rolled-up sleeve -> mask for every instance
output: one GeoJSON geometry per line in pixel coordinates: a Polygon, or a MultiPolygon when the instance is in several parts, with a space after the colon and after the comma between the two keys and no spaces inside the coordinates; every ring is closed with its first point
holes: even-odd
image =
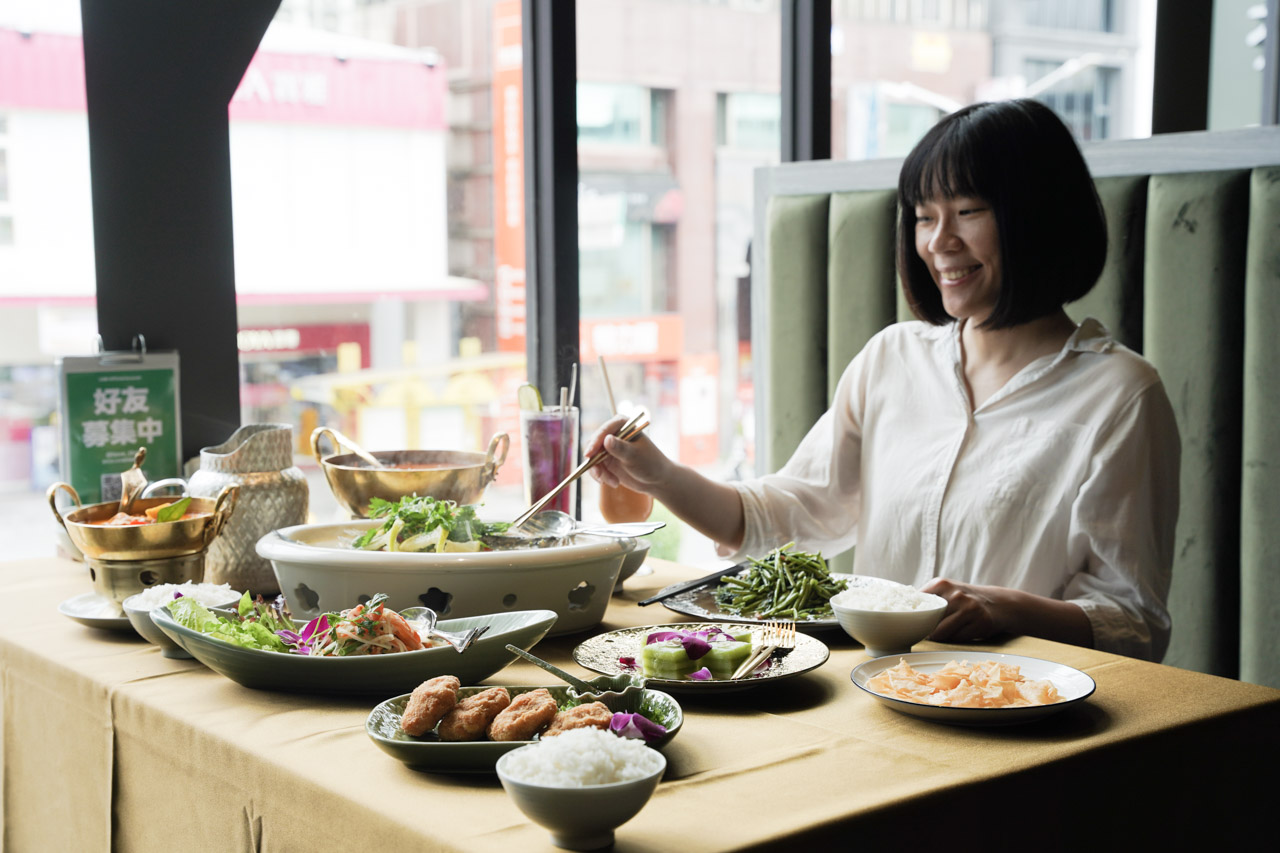
{"type": "Polygon", "coordinates": [[[801,442],[788,462],[776,473],[733,484],[741,498],[744,514],[744,540],[735,552],[718,546],[718,554],[738,562],[748,556],[759,556],[792,540],[802,550],[836,554],[855,545],[861,502],[862,435],[861,414],[865,399],[866,349],[847,368],[838,385],[831,408],[820,417],[801,442]]]}

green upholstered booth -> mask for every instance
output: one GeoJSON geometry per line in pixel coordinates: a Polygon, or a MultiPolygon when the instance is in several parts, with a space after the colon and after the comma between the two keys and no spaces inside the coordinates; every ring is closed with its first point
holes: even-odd
{"type": "MultiPolygon", "coordinates": [[[[1178,418],[1182,444],[1181,502],[1172,592],[1173,636],[1164,663],[1280,687],[1280,332],[1280,127],[1209,133],[1171,134],[1148,139],[1090,144],[1083,147],[1108,216],[1111,250],[1100,282],[1086,298],[1067,307],[1074,318],[1097,317],[1123,342],[1147,356],[1159,369],[1178,418]]],[[[760,169],[756,173],[752,321],[756,352],[758,470],[771,471],[782,465],[827,404],[843,368],[877,330],[909,316],[894,274],[895,187],[900,160],[864,162],[807,162],[760,169]]],[[[849,566],[849,554],[832,556],[835,567],[849,566]]]]}

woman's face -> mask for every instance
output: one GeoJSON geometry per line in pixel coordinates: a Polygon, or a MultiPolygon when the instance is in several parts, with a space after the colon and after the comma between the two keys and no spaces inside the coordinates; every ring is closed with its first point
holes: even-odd
{"type": "Polygon", "coordinates": [[[983,322],[995,308],[1001,287],[1000,247],[998,230],[994,212],[987,202],[975,197],[934,198],[916,206],[915,248],[939,288],[944,309],[951,317],[983,322]]]}

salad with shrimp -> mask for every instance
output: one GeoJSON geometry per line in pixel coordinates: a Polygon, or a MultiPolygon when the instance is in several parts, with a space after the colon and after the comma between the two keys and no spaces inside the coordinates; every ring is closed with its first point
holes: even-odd
{"type": "Polygon", "coordinates": [[[401,614],[385,606],[387,595],[379,593],[366,602],[345,610],[325,613],[300,626],[290,614],[281,595],[268,603],[260,596],[255,600],[245,593],[233,614],[211,611],[192,598],[179,596],[167,606],[178,623],[216,639],[241,647],[291,654],[339,657],[393,653],[433,648],[432,640],[421,635],[401,614]]]}
{"type": "Polygon", "coordinates": [[[423,638],[413,626],[397,612],[385,607],[386,595],[379,593],[368,602],[340,612],[322,614],[309,622],[300,632],[284,631],[278,632],[294,653],[324,656],[370,655],[418,650],[431,647],[431,640],[423,638]]]}
{"type": "Polygon", "coordinates": [[[481,540],[486,534],[504,532],[511,524],[504,522],[489,523],[478,520],[475,505],[458,505],[455,501],[437,499],[427,496],[420,497],[415,494],[403,497],[395,503],[374,497],[370,500],[369,517],[385,519],[381,525],[370,529],[351,544],[356,549],[416,552],[460,552],[492,550],[481,540]]]}

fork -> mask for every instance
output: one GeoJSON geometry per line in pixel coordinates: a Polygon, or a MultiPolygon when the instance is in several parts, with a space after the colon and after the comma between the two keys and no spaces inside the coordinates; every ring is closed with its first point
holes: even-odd
{"type": "Polygon", "coordinates": [[[765,623],[764,630],[760,640],[760,645],[752,654],[731,676],[731,680],[742,678],[754,672],[756,668],[773,656],[775,652],[783,650],[788,652],[795,646],[796,627],[794,621],[770,621],[765,623]]]}

